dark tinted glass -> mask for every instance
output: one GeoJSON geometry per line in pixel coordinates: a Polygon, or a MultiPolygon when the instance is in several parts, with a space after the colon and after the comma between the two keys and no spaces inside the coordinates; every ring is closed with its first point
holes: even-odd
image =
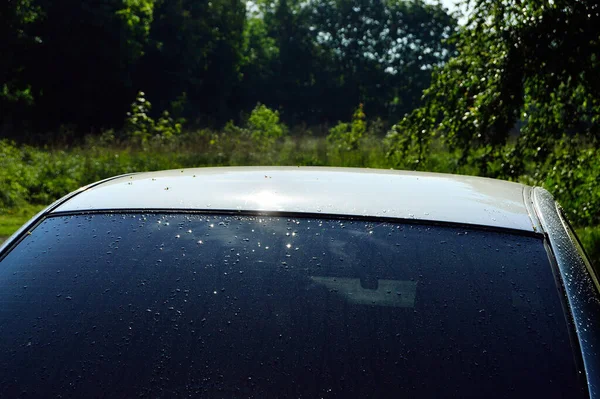
{"type": "Polygon", "coordinates": [[[198,215],[132,214],[50,217],[0,262],[0,397],[46,397],[180,397],[399,397],[433,396],[482,397],[575,397],[582,391],[577,387],[575,364],[559,295],[541,238],[448,227],[332,220],[198,215]]]}

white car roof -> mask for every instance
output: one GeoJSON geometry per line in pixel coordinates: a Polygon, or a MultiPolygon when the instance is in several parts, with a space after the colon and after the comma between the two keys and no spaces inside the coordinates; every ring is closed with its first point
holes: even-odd
{"type": "Polygon", "coordinates": [[[287,167],[223,167],[189,169],[142,173],[118,177],[89,187],[55,208],[52,212],[79,212],[109,210],[185,210],[240,211],[303,213],[412,219],[470,224],[535,232],[538,221],[530,216],[529,195],[530,187],[515,183],[478,177],[418,172],[348,168],[287,167]]]}

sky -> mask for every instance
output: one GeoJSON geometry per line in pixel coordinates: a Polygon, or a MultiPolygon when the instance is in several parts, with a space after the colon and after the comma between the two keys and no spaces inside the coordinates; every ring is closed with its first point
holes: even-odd
{"type": "MultiPolygon", "coordinates": [[[[458,8],[456,4],[459,0],[441,0],[441,3],[450,11],[456,11],[458,8]]],[[[459,24],[463,24],[466,20],[464,17],[459,19],[459,24]]]]}
{"type": "MultiPolygon", "coordinates": [[[[460,1],[458,0],[441,0],[441,3],[447,8],[451,11],[454,11],[458,9],[457,5],[456,4],[460,1]]],[[[464,8],[463,6],[462,8],[464,8]]]]}
{"type": "Polygon", "coordinates": [[[442,4],[446,7],[451,10],[455,10],[456,8],[455,4],[455,0],[442,0],[442,4]]]}

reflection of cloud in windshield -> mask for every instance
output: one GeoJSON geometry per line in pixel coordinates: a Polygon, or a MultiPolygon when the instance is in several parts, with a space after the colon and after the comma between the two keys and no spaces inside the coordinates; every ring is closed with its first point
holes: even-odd
{"type": "Polygon", "coordinates": [[[279,218],[256,216],[237,217],[216,215],[189,215],[185,218],[180,215],[152,215],[144,216],[147,220],[147,228],[152,232],[158,232],[165,235],[162,250],[166,250],[169,245],[175,248],[190,244],[211,246],[216,243],[217,247],[230,249],[243,247],[253,252],[273,250],[280,251],[284,250],[290,251],[299,249],[295,242],[299,237],[298,228],[300,224],[311,223],[311,220],[304,220],[288,219],[287,223],[281,223],[279,218]]]}
{"type": "Polygon", "coordinates": [[[232,216],[212,215],[151,214],[137,216],[151,235],[157,234],[161,237],[159,250],[164,254],[177,254],[192,245],[206,247],[202,254],[220,247],[223,255],[254,254],[260,257],[267,253],[277,257],[278,261],[291,265],[298,262],[304,264],[312,260],[316,263],[325,261],[342,262],[348,267],[352,268],[361,266],[359,260],[368,258],[372,264],[382,266],[391,264],[395,247],[391,247],[390,236],[397,236],[399,226],[391,224],[329,219],[319,219],[287,218],[264,216],[232,216]]]}

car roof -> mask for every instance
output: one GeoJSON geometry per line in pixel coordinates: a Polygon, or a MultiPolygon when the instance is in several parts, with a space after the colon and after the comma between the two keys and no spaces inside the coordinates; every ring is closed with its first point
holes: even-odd
{"type": "Polygon", "coordinates": [[[530,215],[528,194],[530,187],[517,183],[478,177],[419,172],[350,168],[293,167],[217,167],[173,170],[141,173],[121,176],[90,186],[55,208],[52,212],[81,212],[115,210],[157,210],[274,212],[412,219],[478,225],[535,232],[537,223],[530,215]]]}

